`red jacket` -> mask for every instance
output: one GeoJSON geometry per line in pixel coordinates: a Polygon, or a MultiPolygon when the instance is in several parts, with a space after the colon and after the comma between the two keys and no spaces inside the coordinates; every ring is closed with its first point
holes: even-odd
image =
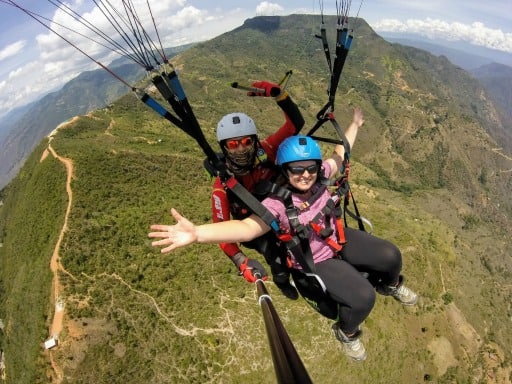
{"type": "MultiPolygon", "coordinates": [[[[286,138],[295,134],[302,128],[304,121],[297,107],[288,96],[284,100],[278,101],[278,105],[282,108],[285,113],[286,121],[276,132],[260,142],[261,146],[258,153],[256,163],[254,167],[250,173],[236,177],[239,183],[241,183],[249,192],[253,192],[255,186],[259,181],[272,179],[275,175],[275,167],[269,167],[269,163],[274,165],[276,158],[277,150],[279,146],[286,138]],[[266,155],[268,162],[259,162],[266,155]],[[261,150],[265,151],[262,155],[261,150]]],[[[213,222],[218,222],[230,220],[232,216],[237,219],[241,219],[248,216],[252,213],[238,202],[231,198],[229,194],[226,190],[219,177],[214,180],[212,195],[212,214],[213,222]]],[[[241,251],[237,243],[221,243],[220,246],[226,255],[231,258],[237,253],[241,251]]]]}

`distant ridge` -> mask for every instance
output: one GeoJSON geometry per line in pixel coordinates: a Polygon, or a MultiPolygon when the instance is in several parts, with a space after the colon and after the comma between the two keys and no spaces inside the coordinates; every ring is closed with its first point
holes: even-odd
{"type": "Polygon", "coordinates": [[[505,52],[460,42],[435,41],[414,35],[408,35],[393,33],[383,33],[380,35],[388,41],[401,44],[406,45],[425,50],[437,56],[442,55],[446,56],[451,62],[467,70],[471,70],[481,66],[495,62],[505,65],[512,66],[512,53],[505,52]]]}

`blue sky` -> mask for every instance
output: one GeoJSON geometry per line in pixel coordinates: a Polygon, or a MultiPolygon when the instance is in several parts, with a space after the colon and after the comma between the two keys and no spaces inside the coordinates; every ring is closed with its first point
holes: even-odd
{"type": "MultiPolygon", "coordinates": [[[[8,4],[11,0],[0,0],[0,117],[15,107],[27,104],[60,87],[83,71],[99,68],[96,64],[20,10],[8,4]]],[[[504,51],[512,55],[512,0],[431,0],[427,1],[395,0],[366,0],[362,2],[352,1],[350,16],[355,16],[360,6],[359,16],[365,19],[377,33],[393,32],[414,33],[437,40],[442,39],[456,40],[504,51]]],[[[320,14],[319,0],[302,0],[244,1],[224,0],[220,2],[208,0],[149,0],[155,20],[165,46],[173,46],[208,39],[241,25],[245,19],[259,15],[286,15],[294,13],[320,14]]],[[[67,25],[72,25],[55,6],[57,0],[13,0],[17,5],[46,18],[67,25]]],[[[90,41],[66,31],[65,35],[96,60],[106,64],[116,56],[90,41]]],[[[67,0],[72,9],[80,14],[87,14],[98,26],[102,25],[92,0],[67,0]]],[[[324,14],[335,14],[336,0],[323,0],[324,14]]],[[[147,10],[147,0],[130,0],[138,9],[147,10]]],[[[120,3],[122,0],[108,0],[112,3],[120,3]]]]}

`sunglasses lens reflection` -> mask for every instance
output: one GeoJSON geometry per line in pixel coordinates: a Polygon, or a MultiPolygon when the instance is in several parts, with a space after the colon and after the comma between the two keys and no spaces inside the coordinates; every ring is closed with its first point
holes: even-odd
{"type": "Polygon", "coordinates": [[[252,145],[253,141],[251,137],[245,137],[241,139],[232,139],[227,141],[226,143],[226,147],[229,149],[237,149],[240,144],[245,147],[245,146],[249,146],[252,145]]]}
{"type": "Polygon", "coordinates": [[[291,173],[296,175],[300,175],[303,174],[306,170],[310,174],[315,174],[318,172],[318,168],[319,168],[318,164],[314,164],[306,167],[302,166],[289,166],[288,168],[291,173]]]}

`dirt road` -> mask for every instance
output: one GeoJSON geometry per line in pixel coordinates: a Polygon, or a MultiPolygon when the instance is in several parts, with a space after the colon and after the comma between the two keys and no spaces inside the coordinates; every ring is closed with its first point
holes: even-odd
{"type": "MultiPolygon", "coordinates": [[[[72,160],[58,155],[50,144],[57,129],[64,127],[74,121],[74,119],[64,124],[62,124],[50,134],[48,146],[41,156],[41,162],[47,157],[49,152],[55,158],[62,162],[65,166],[67,175],[66,180],[66,189],[68,197],[68,202],[65,214],[64,222],[62,227],[51,258],[50,265],[53,276],[52,288],[53,292],[52,299],[55,303],[54,317],[49,332],[50,337],[58,338],[63,326],[63,320],[65,311],[65,303],[61,296],[61,288],[59,280],[59,272],[63,272],[69,274],[63,267],[60,261],[60,257],[59,252],[64,235],[68,227],[68,218],[71,210],[73,194],[71,184],[74,169],[72,160]]],[[[62,370],[54,360],[52,350],[49,350],[51,365],[54,372],[54,382],[58,384],[62,382],[63,376],[62,370]]]]}

